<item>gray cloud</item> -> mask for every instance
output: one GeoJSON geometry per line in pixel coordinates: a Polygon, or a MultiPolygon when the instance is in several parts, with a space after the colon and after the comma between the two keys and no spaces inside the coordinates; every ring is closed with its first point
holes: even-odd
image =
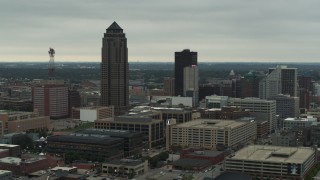
{"type": "Polygon", "coordinates": [[[43,0],[31,0],[27,1],[11,0],[5,0],[0,2],[0,61],[48,61],[47,50],[50,45],[57,50],[57,61],[75,61],[79,60],[94,61],[100,61],[101,39],[106,29],[115,19],[124,30],[127,35],[130,61],[173,61],[173,52],[188,48],[199,53],[199,61],[296,61],[300,60],[311,61],[317,61],[320,57],[320,12],[316,9],[320,6],[320,1],[314,0],[276,0],[268,1],[246,0],[226,0],[222,1],[202,0],[192,2],[165,0],[160,1],[140,0],[133,1],[129,0],[114,1],[108,0],[96,0],[92,1],[84,0],[57,0],[53,1],[43,0]]]}

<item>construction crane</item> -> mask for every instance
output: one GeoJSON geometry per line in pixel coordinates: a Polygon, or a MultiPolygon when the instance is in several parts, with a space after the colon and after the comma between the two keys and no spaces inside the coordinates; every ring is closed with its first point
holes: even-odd
{"type": "Polygon", "coordinates": [[[49,78],[50,80],[54,80],[55,78],[55,69],[54,60],[55,50],[53,48],[49,48],[49,51],[48,51],[50,58],[49,62],[49,66],[48,70],[49,78]]]}

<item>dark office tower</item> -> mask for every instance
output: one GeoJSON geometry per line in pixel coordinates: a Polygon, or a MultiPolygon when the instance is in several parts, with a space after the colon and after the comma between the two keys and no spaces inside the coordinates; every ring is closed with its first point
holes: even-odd
{"type": "Polygon", "coordinates": [[[259,80],[260,80],[258,76],[257,76],[255,72],[250,71],[250,72],[245,74],[241,80],[241,98],[252,97],[259,97],[259,80]]]}
{"type": "Polygon", "coordinates": [[[79,91],[78,91],[74,89],[69,89],[68,92],[68,98],[69,98],[68,102],[69,116],[73,115],[72,114],[72,108],[76,107],[80,107],[81,105],[81,97],[79,91]]]}
{"type": "Polygon", "coordinates": [[[184,78],[184,68],[193,65],[197,65],[197,52],[192,52],[188,49],[186,49],[181,52],[175,52],[175,95],[178,96],[178,95],[183,96],[184,78]]]}
{"type": "Polygon", "coordinates": [[[175,79],[171,77],[165,77],[164,80],[164,84],[163,88],[166,95],[169,96],[174,96],[175,94],[175,89],[174,87],[175,79]]]}
{"type": "Polygon", "coordinates": [[[104,106],[114,105],[115,109],[115,113],[121,112],[127,108],[129,104],[129,83],[128,78],[129,74],[128,57],[127,40],[124,33],[122,28],[114,21],[107,29],[105,34],[104,32],[102,51],[102,59],[100,76],[101,80],[101,105],[104,106]]]}
{"type": "Polygon", "coordinates": [[[282,83],[282,94],[288,94],[295,97],[298,96],[297,90],[298,86],[297,77],[297,68],[283,68],[281,73],[282,83]]]}
{"type": "Polygon", "coordinates": [[[306,73],[303,74],[298,77],[299,86],[298,91],[300,99],[300,108],[309,109],[311,99],[312,95],[313,87],[312,77],[306,73]]]}

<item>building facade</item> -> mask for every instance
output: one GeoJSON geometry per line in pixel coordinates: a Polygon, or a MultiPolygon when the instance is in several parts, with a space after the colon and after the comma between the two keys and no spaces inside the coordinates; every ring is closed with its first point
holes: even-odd
{"type": "Polygon", "coordinates": [[[186,123],[174,125],[171,126],[171,140],[170,145],[176,145],[196,147],[211,148],[215,148],[219,145],[223,145],[229,147],[236,147],[247,143],[256,139],[256,121],[242,122],[230,120],[220,120],[202,119],[198,119],[186,123]]]}
{"type": "Polygon", "coordinates": [[[206,96],[205,99],[205,107],[210,109],[213,108],[221,108],[228,105],[228,101],[229,97],[227,96],[222,96],[213,95],[209,96],[206,96]]]}
{"type": "Polygon", "coordinates": [[[193,52],[188,49],[186,49],[180,52],[175,52],[175,95],[178,96],[183,96],[183,90],[184,84],[183,86],[184,80],[184,68],[188,66],[195,65],[197,65],[197,52],[193,52]]]}
{"type": "Polygon", "coordinates": [[[141,137],[143,135],[142,134],[137,132],[133,132],[121,130],[117,130],[99,129],[84,129],[86,130],[75,132],[78,134],[97,135],[104,135],[116,138],[120,138],[124,140],[124,155],[125,157],[134,155],[141,154],[143,148],[147,148],[145,147],[145,143],[144,145],[141,137]]]}
{"type": "Polygon", "coordinates": [[[296,133],[292,132],[282,131],[284,132],[275,133],[271,134],[271,137],[272,145],[277,146],[295,147],[299,144],[298,143],[296,133]]]}
{"type": "Polygon", "coordinates": [[[9,150],[9,156],[14,157],[20,156],[21,154],[21,147],[19,145],[9,144],[0,144],[0,149],[5,149],[9,150]]]}
{"type": "Polygon", "coordinates": [[[162,118],[161,112],[157,111],[146,111],[142,112],[132,112],[128,114],[111,118],[96,120],[93,126],[98,129],[124,130],[129,131],[138,132],[142,133],[142,137],[143,143],[147,143],[149,148],[157,146],[164,142],[164,122],[162,118]]]}
{"type": "Polygon", "coordinates": [[[275,68],[271,68],[269,69],[269,73],[265,78],[260,81],[259,86],[259,97],[262,99],[273,99],[276,95],[281,94],[287,94],[291,96],[296,97],[298,96],[297,91],[298,86],[297,73],[297,68],[288,68],[287,66],[281,65],[282,66],[278,66],[275,68]]]}
{"type": "Polygon", "coordinates": [[[237,98],[229,98],[228,101],[228,105],[231,106],[240,106],[241,108],[249,110],[251,115],[258,118],[262,120],[268,120],[269,124],[269,132],[277,128],[276,109],[276,101],[272,100],[267,100],[256,98],[243,98],[245,99],[237,98]]]}
{"type": "Polygon", "coordinates": [[[72,112],[72,108],[76,108],[81,106],[81,97],[79,91],[71,89],[68,90],[68,95],[69,101],[68,99],[69,106],[68,104],[69,110],[69,114],[71,117],[72,112]]]}
{"type": "Polygon", "coordinates": [[[78,154],[82,158],[87,160],[96,161],[105,161],[124,157],[124,140],[120,138],[114,138],[109,136],[103,135],[92,135],[75,133],[68,135],[61,135],[51,136],[47,138],[47,145],[46,149],[48,153],[53,154],[61,154],[74,153],[78,154]]]}
{"type": "Polygon", "coordinates": [[[233,80],[217,79],[213,79],[215,80],[211,80],[208,84],[203,84],[199,85],[199,100],[201,100],[208,96],[216,95],[221,96],[234,97],[237,91],[241,89],[233,89],[237,87],[239,83],[236,82],[239,80],[233,80]]]}
{"type": "Polygon", "coordinates": [[[92,106],[90,107],[73,108],[72,111],[72,119],[77,120],[85,121],[94,122],[95,120],[108,118],[113,117],[114,117],[114,107],[112,106],[105,107],[103,106],[92,106]]]}
{"type": "Polygon", "coordinates": [[[69,114],[68,89],[69,88],[62,84],[53,84],[47,83],[49,84],[44,84],[40,86],[36,86],[32,88],[32,92],[33,106],[34,111],[38,111],[41,116],[50,116],[50,118],[55,119],[67,117],[69,114]]]}
{"type": "Polygon", "coordinates": [[[301,129],[307,127],[311,127],[312,125],[316,125],[318,124],[317,120],[318,119],[311,116],[312,117],[300,118],[287,118],[283,120],[283,129],[286,130],[297,129],[297,128],[301,129]]]}
{"type": "Polygon", "coordinates": [[[112,174],[117,174],[124,175],[131,179],[132,178],[136,175],[140,175],[145,173],[148,172],[148,162],[147,160],[145,161],[129,159],[122,159],[118,160],[113,160],[109,162],[105,163],[102,164],[102,171],[103,173],[112,174]]]}
{"type": "Polygon", "coordinates": [[[246,110],[239,107],[231,107],[225,106],[221,108],[206,109],[200,110],[201,116],[201,118],[208,119],[226,119],[233,120],[238,119],[244,117],[250,117],[250,112],[246,110]]]}
{"type": "Polygon", "coordinates": [[[299,97],[292,97],[289,95],[283,95],[282,94],[275,96],[274,99],[276,102],[276,114],[279,115],[280,118],[297,117],[300,115],[299,102],[299,97]]]}
{"type": "Polygon", "coordinates": [[[320,124],[313,126],[311,126],[311,136],[310,134],[312,144],[320,146],[320,124]]]}
{"type": "Polygon", "coordinates": [[[113,105],[116,112],[120,112],[126,109],[129,104],[129,69],[128,58],[127,39],[123,30],[116,22],[113,22],[107,29],[102,41],[103,41],[102,52],[102,58],[100,74],[101,82],[101,106],[108,106],[113,105]]]}
{"type": "Polygon", "coordinates": [[[150,100],[151,104],[152,105],[156,106],[158,105],[162,106],[175,107],[182,107],[180,106],[192,107],[193,105],[193,99],[192,97],[188,97],[172,96],[152,96],[150,100]]]}
{"type": "Polygon", "coordinates": [[[183,91],[183,95],[186,97],[192,97],[193,105],[193,107],[198,106],[199,96],[199,71],[197,65],[191,65],[193,66],[188,66],[184,68],[184,76],[183,81],[184,79],[183,86],[184,84],[183,91]]]}
{"type": "Polygon", "coordinates": [[[260,80],[259,76],[257,76],[255,72],[249,71],[251,72],[246,73],[243,78],[242,77],[240,81],[241,87],[240,89],[241,93],[241,98],[252,97],[259,97],[259,80],[260,80]]]}
{"type": "Polygon", "coordinates": [[[161,111],[162,113],[162,118],[164,122],[169,119],[175,119],[177,124],[184,123],[193,120],[192,113],[192,111],[191,110],[187,110],[182,108],[154,108],[158,111],[161,111]]]}
{"type": "Polygon", "coordinates": [[[29,112],[9,111],[0,111],[0,120],[2,123],[4,132],[7,133],[20,132],[27,131],[36,132],[40,130],[48,130],[51,128],[50,124],[50,120],[49,116],[39,116],[38,112],[29,112]]]}
{"type": "Polygon", "coordinates": [[[164,80],[164,86],[163,88],[166,95],[167,96],[174,96],[175,94],[175,79],[171,77],[165,77],[164,80]]]}

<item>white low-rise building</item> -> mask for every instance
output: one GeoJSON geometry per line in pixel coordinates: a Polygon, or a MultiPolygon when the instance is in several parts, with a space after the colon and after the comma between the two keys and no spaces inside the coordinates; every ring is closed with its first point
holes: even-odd
{"type": "Polygon", "coordinates": [[[90,107],[72,108],[72,119],[77,120],[85,121],[89,122],[93,122],[96,120],[97,120],[114,117],[114,106],[92,106],[90,107]]]}

